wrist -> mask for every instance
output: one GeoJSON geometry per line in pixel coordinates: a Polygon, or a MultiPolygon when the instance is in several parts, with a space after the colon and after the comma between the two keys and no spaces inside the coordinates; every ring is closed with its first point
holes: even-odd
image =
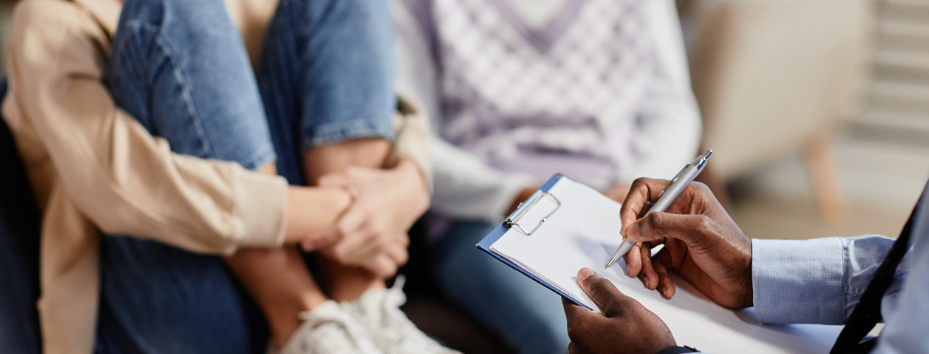
{"type": "Polygon", "coordinates": [[[407,178],[415,178],[416,181],[425,186],[425,178],[419,166],[416,162],[409,158],[404,157],[400,159],[396,165],[392,169],[400,173],[407,178]]]}
{"type": "Polygon", "coordinates": [[[431,202],[431,194],[430,185],[426,179],[427,177],[414,160],[407,158],[403,158],[395,168],[401,173],[401,184],[408,185],[401,202],[405,206],[407,210],[398,215],[403,222],[403,230],[407,231],[417,219],[427,211],[431,202]]]}
{"type": "Polygon", "coordinates": [[[403,177],[417,182],[417,186],[420,186],[427,194],[431,194],[431,184],[429,179],[431,178],[414,159],[406,156],[399,158],[397,162],[391,169],[402,174],[403,177]]]}
{"type": "Polygon", "coordinates": [[[396,171],[402,179],[402,181],[409,181],[411,186],[415,186],[416,192],[420,192],[424,196],[428,203],[430,196],[429,184],[426,176],[420,167],[417,162],[416,162],[410,158],[403,157],[392,170],[396,171]]]}
{"type": "Polygon", "coordinates": [[[297,243],[312,233],[321,231],[335,224],[338,219],[349,207],[353,201],[353,195],[346,188],[336,187],[290,187],[288,191],[287,213],[285,231],[285,243],[297,243]]]}

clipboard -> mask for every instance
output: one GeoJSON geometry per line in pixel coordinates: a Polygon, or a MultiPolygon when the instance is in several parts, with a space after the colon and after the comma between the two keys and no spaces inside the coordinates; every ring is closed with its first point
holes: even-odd
{"type": "Polygon", "coordinates": [[[476,247],[543,286],[578,305],[591,309],[589,306],[577,300],[572,296],[555,286],[540,278],[504,257],[491,250],[491,246],[496,242],[511,228],[516,228],[520,230],[529,237],[542,226],[548,218],[554,214],[560,208],[561,204],[560,200],[555,196],[549,193],[552,187],[565,176],[560,173],[556,173],[531,196],[524,202],[520,203],[518,207],[499,225],[479,242],[476,247]],[[525,215],[543,198],[549,197],[554,198],[558,206],[544,217],[539,223],[534,223],[529,230],[530,225],[523,225],[519,223],[525,215]]]}
{"type": "Polygon", "coordinates": [[[661,318],[674,334],[676,340],[708,352],[733,353],[747,352],[780,354],[793,353],[824,353],[829,351],[842,326],[816,325],[764,325],[755,318],[753,309],[731,310],[715,304],[689,283],[672,273],[671,277],[678,289],[672,299],[663,299],[657,292],[645,289],[638,280],[626,277],[618,264],[606,269],[602,268],[620,242],[619,204],[591,188],[557,173],[475,246],[491,256],[575,304],[597,311],[597,307],[583,292],[572,277],[582,267],[590,267],[610,281],[622,292],[637,301],[661,318]]]}

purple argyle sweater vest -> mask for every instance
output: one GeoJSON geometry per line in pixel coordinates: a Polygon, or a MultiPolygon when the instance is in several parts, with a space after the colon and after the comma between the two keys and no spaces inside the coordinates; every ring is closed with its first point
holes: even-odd
{"type": "Polygon", "coordinates": [[[504,170],[534,173],[540,178],[547,178],[552,171],[563,171],[597,184],[607,183],[614,179],[622,154],[630,154],[630,136],[636,133],[642,108],[653,73],[651,37],[640,8],[645,0],[566,0],[559,11],[540,28],[530,27],[506,0],[434,0],[416,2],[413,12],[430,37],[440,72],[439,81],[441,111],[438,132],[446,140],[477,155],[491,165],[504,170]]]}

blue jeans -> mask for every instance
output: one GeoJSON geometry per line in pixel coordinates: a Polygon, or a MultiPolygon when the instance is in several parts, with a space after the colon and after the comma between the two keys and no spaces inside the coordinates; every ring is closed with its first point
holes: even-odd
{"type": "MultiPolygon", "coordinates": [[[[373,137],[391,138],[391,118],[394,107],[392,27],[386,3],[373,0],[282,0],[268,30],[256,80],[238,31],[230,20],[222,0],[130,0],[125,3],[113,44],[110,85],[114,100],[152,133],[167,140],[173,152],[204,158],[234,161],[251,170],[276,160],[278,171],[293,184],[303,184],[301,153],[313,146],[352,138],[373,137]]],[[[102,353],[258,353],[266,350],[269,332],[261,314],[219,257],[188,252],[168,245],[119,235],[103,237],[101,252],[101,301],[96,351],[102,353]]]]}
{"type": "Polygon", "coordinates": [[[435,243],[429,246],[437,282],[447,296],[493,331],[519,353],[565,353],[570,340],[567,334],[567,327],[561,297],[501,262],[475,248],[476,244],[497,225],[483,221],[469,220],[459,220],[453,222],[435,243]]]}

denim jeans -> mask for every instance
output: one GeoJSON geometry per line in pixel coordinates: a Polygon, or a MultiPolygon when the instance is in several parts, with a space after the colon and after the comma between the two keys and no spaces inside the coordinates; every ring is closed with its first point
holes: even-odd
{"type": "MultiPolygon", "coordinates": [[[[238,162],[251,170],[273,161],[291,184],[303,184],[302,153],[313,146],[352,138],[371,137],[391,138],[391,118],[394,107],[392,26],[386,3],[374,0],[282,0],[268,29],[257,78],[253,73],[238,30],[230,20],[222,0],[129,0],[124,4],[111,55],[110,87],[116,104],[134,117],[154,135],[166,139],[174,153],[238,162]]],[[[264,353],[268,342],[268,329],[259,311],[219,257],[192,253],[168,245],[123,235],[104,236],[101,251],[101,301],[96,351],[102,353],[264,353]]]]}
{"type": "Polygon", "coordinates": [[[564,354],[570,341],[567,334],[567,324],[560,296],[536,283],[532,280],[492,257],[476,249],[475,245],[497,226],[484,221],[470,220],[458,220],[452,222],[441,237],[429,246],[437,282],[447,296],[502,338],[507,344],[519,353],[543,353],[564,354]]]}

